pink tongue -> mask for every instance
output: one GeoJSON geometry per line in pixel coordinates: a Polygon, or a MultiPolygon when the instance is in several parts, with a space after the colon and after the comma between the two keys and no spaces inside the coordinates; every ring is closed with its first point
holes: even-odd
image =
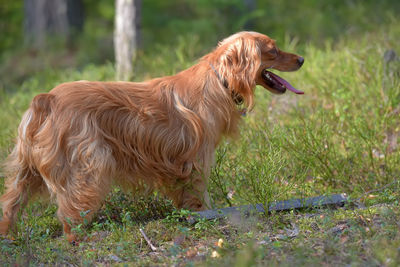
{"type": "Polygon", "coordinates": [[[271,72],[269,72],[270,76],[272,73],[272,76],[276,79],[283,85],[288,89],[293,92],[297,94],[304,94],[304,92],[296,89],[288,82],[282,78],[275,74],[271,72]]]}

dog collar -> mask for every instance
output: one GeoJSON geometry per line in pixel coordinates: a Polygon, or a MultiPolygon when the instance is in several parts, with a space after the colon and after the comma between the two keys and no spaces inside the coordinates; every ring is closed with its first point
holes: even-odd
{"type": "MultiPolygon", "coordinates": [[[[212,63],[209,62],[209,64],[212,70],[213,70],[221,84],[228,90],[229,90],[228,83],[226,80],[222,79],[215,67],[214,67],[212,63]]],[[[243,97],[238,93],[233,90],[232,89],[231,96],[236,105],[240,105],[243,104],[243,97]]]]}
{"type": "Polygon", "coordinates": [[[223,85],[226,89],[230,89],[228,87],[228,85],[227,81],[222,79],[215,67],[214,67],[212,63],[209,62],[209,64],[211,68],[214,72],[218,78],[218,79],[223,85]]]}

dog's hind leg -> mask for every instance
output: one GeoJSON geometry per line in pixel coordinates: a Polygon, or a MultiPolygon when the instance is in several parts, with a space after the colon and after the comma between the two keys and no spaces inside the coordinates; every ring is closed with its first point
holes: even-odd
{"type": "Polygon", "coordinates": [[[6,190],[4,194],[0,197],[0,201],[2,204],[3,216],[0,222],[0,235],[6,235],[11,227],[15,221],[18,211],[26,205],[30,197],[31,197],[42,189],[44,185],[42,177],[34,172],[26,166],[19,165],[14,173],[10,173],[6,179],[5,184],[6,190]]]}
{"type": "Polygon", "coordinates": [[[63,225],[64,234],[70,243],[77,241],[77,236],[73,233],[72,229],[76,226],[85,222],[88,223],[101,206],[103,201],[112,186],[109,177],[98,177],[88,174],[75,174],[69,181],[69,183],[65,186],[64,190],[60,190],[56,193],[58,208],[57,214],[59,219],[63,225]]]}
{"type": "Polygon", "coordinates": [[[2,203],[3,217],[0,223],[0,234],[6,235],[14,222],[19,209],[27,204],[30,197],[45,187],[43,179],[34,166],[33,145],[35,142],[35,135],[46,119],[51,110],[51,103],[54,96],[47,94],[40,94],[34,98],[29,109],[25,113],[19,126],[18,133],[17,143],[13,151],[9,156],[5,164],[6,176],[7,177],[5,183],[6,191],[0,198],[0,202],[2,203]]]}

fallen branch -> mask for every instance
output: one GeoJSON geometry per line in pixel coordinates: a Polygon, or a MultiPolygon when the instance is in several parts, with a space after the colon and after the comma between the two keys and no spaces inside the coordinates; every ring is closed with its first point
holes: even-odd
{"type": "MultiPolygon", "coordinates": [[[[281,201],[276,201],[270,204],[268,208],[268,212],[275,211],[284,211],[296,209],[311,208],[321,207],[336,206],[342,206],[348,201],[347,195],[343,193],[344,194],[336,194],[328,196],[322,196],[300,199],[296,199],[281,201]]],[[[238,214],[242,215],[247,216],[253,213],[265,213],[264,204],[257,204],[255,205],[247,205],[236,207],[231,207],[219,209],[207,210],[193,213],[195,214],[187,218],[187,221],[192,224],[202,219],[209,220],[223,218],[229,215],[233,215],[238,214]]]]}
{"type": "Polygon", "coordinates": [[[399,180],[397,179],[393,181],[378,188],[374,189],[371,190],[364,193],[358,198],[354,201],[358,202],[363,198],[367,196],[372,193],[379,192],[380,192],[389,187],[393,185],[394,184],[399,183],[399,180]]]}
{"type": "Polygon", "coordinates": [[[157,251],[157,247],[156,247],[152,244],[150,240],[146,235],[142,228],[139,228],[139,230],[147,243],[151,249],[153,251],[157,251]]]}

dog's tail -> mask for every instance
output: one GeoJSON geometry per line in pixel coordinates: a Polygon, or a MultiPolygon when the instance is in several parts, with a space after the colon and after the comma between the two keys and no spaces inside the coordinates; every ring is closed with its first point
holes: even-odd
{"type": "Polygon", "coordinates": [[[31,103],[30,107],[24,115],[20,125],[19,132],[19,137],[26,142],[30,144],[34,141],[34,137],[38,130],[51,112],[54,96],[55,95],[43,93],[45,94],[40,94],[35,97],[31,103]]]}
{"type": "Polygon", "coordinates": [[[25,113],[19,126],[17,142],[12,152],[9,156],[4,165],[6,179],[5,182],[6,192],[0,197],[0,201],[2,205],[3,215],[2,221],[0,221],[0,234],[6,235],[13,223],[19,209],[26,205],[30,197],[43,189],[45,185],[43,179],[36,169],[34,157],[32,155],[34,148],[35,140],[35,136],[51,112],[54,95],[48,94],[40,94],[34,98],[29,109],[25,113]]]}

